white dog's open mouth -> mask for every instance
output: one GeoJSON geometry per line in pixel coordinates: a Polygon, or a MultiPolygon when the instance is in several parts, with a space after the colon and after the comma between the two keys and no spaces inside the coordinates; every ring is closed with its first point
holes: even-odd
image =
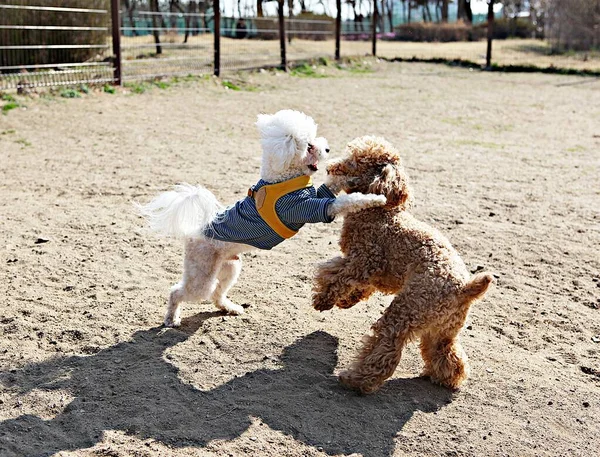
{"type": "Polygon", "coordinates": [[[313,164],[310,164],[306,166],[312,171],[316,172],[318,169],[317,163],[313,164]]]}

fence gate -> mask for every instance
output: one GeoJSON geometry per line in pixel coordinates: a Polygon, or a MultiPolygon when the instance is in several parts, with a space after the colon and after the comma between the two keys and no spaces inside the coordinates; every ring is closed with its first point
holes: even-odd
{"type": "Polygon", "coordinates": [[[34,7],[29,0],[2,0],[0,7],[0,90],[13,88],[22,89],[34,86],[48,86],[71,85],[81,83],[101,83],[113,81],[113,68],[111,64],[112,49],[106,37],[110,35],[110,0],[37,0],[34,7]]]}

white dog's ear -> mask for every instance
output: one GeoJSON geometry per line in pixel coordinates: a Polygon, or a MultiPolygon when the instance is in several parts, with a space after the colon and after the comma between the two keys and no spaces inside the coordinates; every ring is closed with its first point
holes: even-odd
{"type": "MultiPolygon", "coordinates": [[[[279,169],[279,171],[283,171],[287,169],[291,164],[296,154],[298,146],[297,142],[292,136],[288,136],[281,139],[279,145],[275,144],[273,150],[273,163],[274,167],[279,169]]],[[[270,143],[277,143],[277,140],[275,140],[270,143]]]]}

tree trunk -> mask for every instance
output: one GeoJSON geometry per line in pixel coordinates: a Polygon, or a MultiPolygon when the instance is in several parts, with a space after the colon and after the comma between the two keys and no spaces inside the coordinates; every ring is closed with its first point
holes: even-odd
{"type": "Polygon", "coordinates": [[[471,24],[473,17],[470,0],[458,0],[458,6],[457,17],[460,21],[460,19],[471,24]]]}
{"type": "Polygon", "coordinates": [[[262,0],[257,0],[257,17],[264,17],[262,0]]]}
{"type": "Polygon", "coordinates": [[[427,0],[423,4],[423,14],[425,22],[430,21],[428,22],[432,22],[432,17],[427,0]]]}
{"type": "Polygon", "coordinates": [[[124,4],[128,14],[130,25],[132,29],[132,35],[134,36],[138,36],[139,34],[136,28],[134,13],[136,6],[136,1],[124,0],[124,4]]]}
{"type": "MultiPolygon", "coordinates": [[[[158,55],[162,54],[162,48],[160,40],[160,30],[157,30],[161,24],[160,24],[158,20],[159,16],[152,14],[152,23],[154,40],[156,45],[156,54],[158,55]]],[[[157,13],[159,12],[158,0],[150,0],[151,11],[157,13]]]]}
{"type": "MultiPolygon", "coordinates": [[[[288,16],[290,20],[293,19],[293,14],[294,0],[287,0],[288,6],[288,16]]],[[[292,44],[292,35],[291,31],[295,28],[292,22],[289,23],[290,26],[288,32],[287,30],[288,39],[288,43],[292,44]]]]}
{"type": "Polygon", "coordinates": [[[487,39],[486,62],[486,68],[491,69],[492,49],[493,32],[494,22],[494,13],[493,8],[494,4],[494,0],[488,0],[487,26],[488,27],[487,34],[487,39]]]}
{"type": "MultiPolygon", "coordinates": [[[[189,16],[185,16],[185,30],[184,39],[183,43],[187,43],[190,34],[190,30],[192,27],[192,16],[187,15],[189,16]]],[[[188,4],[188,13],[194,13],[195,11],[195,2],[192,0],[190,0],[188,4]]]]}
{"type": "Polygon", "coordinates": [[[394,31],[393,20],[393,0],[388,0],[387,6],[388,12],[387,10],[389,23],[390,28],[390,32],[392,32],[394,31]]]}
{"type": "Polygon", "coordinates": [[[207,7],[207,3],[204,1],[200,2],[199,1],[198,9],[199,13],[200,11],[202,15],[201,17],[203,33],[205,33],[208,28],[208,23],[206,15],[207,7]]]}
{"type": "Polygon", "coordinates": [[[467,21],[470,23],[472,23],[473,17],[473,15],[471,7],[471,0],[464,0],[465,2],[465,10],[467,21]]]}
{"type": "Polygon", "coordinates": [[[448,22],[449,10],[449,0],[442,0],[442,9],[441,14],[442,18],[442,22],[448,22]]]}

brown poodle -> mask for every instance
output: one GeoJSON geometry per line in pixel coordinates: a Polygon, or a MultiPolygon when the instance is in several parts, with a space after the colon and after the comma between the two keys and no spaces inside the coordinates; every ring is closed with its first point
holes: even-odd
{"type": "Polygon", "coordinates": [[[434,381],[455,390],[468,376],[467,358],[457,338],[463,326],[472,303],[483,296],[493,281],[492,274],[482,273],[471,277],[465,265],[451,244],[439,231],[416,219],[407,211],[411,197],[411,190],[397,150],[382,138],[367,136],[352,141],[347,147],[347,157],[329,165],[327,169],[330,189],[338,191],[380,194],[386,196],[387,204],[383,207],[366,209],[346,216],[343,224],[340,245],[343,256],[334,258],[319,266],[316,276],[313,299],[313,307],[321,312],[335,307],[350,308],[376,291],[396,295],[382,316],[372,327],[373,334],[364,337],[364,346],[351,368],[340,375],[341,381],[346,385],[363,393],[374,392],[393,374],[401,358],[403,347],[410,341],[420,337],[420,350],[425,363],[424,374],[434,381]]]}

